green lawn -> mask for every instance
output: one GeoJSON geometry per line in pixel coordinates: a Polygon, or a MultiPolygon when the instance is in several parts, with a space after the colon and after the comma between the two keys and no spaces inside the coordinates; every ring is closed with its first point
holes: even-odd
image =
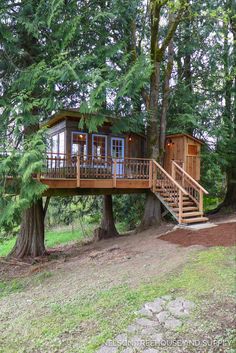
{"type": "MultiPolygon", "coordinates": [[[[80,241],[86,237],[92,237],[93,235],[93,231],[96,226],[95,224],[86,224],[85,227],[86,231],[85,235],[81,229],[76,229],[73,231],[69,230],[65,231],[53,230],[55,231],[47,231],[46,234],[46,246],[47,248],[51,248],[59,245],[68,243],[76,241],[80,241]]],[[[15,243],[15,237],[1,241],[0,244],[0,257],[2,257],[7,256],[13,247],[15,243]]],[[[118,231],[122,233],[126,230],[126,226],[122,223],[118,223],[117,226],[118,231]]]]}
{"type": "MultiPolygon", "coordinates": [[[[47,248],[51,248],[59,245],[64,244],[75,241],[79,241],[86,237],[85,236],[82,231],[77,229],[78,230],[72,231],[50,231],[46,232],[46,246],[47,248]]],[[[0,243],[0,257],[4,257],[5,256],[10,252],[13,247],[15,243],[15,236],[14,238],[8,239],[0,243]]],[[[90,230],[87,230],[86,235],[91,235],[94,225],[92,225],[90,230]]]]}
{"type": "MultiPolygon", "coordinates": [[[[182,296],[191,300],[198,304],[198,308],[205,308],[207,298],[212,301],[212,294],[221,304],[222,298],[230,297],[235,293],[234,254],[234,249],[220,247],[202,251],[198,255],[192,256],[189,262],[181,272],[168,276],[164,279],[156,278],[150,284],[140,283],[135,289],[125,284],[108,289],[104,288],[88,295],[81,292],[72,300],[68,299],[58,303],[48,301],[47,306],[50,310],[38,319],[31,318],[29,323],[25,317],[25,313],[21,313],[20,317],[12,323],[14,329],[8,331],[4,340],[6,353],[11,353],[23,349],[30,343],[35,350],[39,349],[46,352],[59,351],[61,346],[66,345],[69,352],[88,353],[94,353],[99,346],[127,327],[135,317],[135,313],[146,301],[151,301],[160,296],[174,292],[176,296],[182,296]],[[77,334],[79,327],[86,328],[86,334],[77,334]],[[18,329],[25,327],[24,335],[17,335],[18,329]],[[79,350],[76,343],[79,338],[81,344],[79,350]],[[68,341],[62,342],[63,334],[68,341]],[[75,334],[67,337],[70,332],[75,334]]],[[[11,292],[20,292],[26,289],[26,283],[21,289],[22,279],[10,289],[11,283],[5,283],[4,294],[7,295],[11,292]]],[[[199,322],[199,330],[207,335],[211,334],[211,325],[210,311],[206,320],[199,322]]],[[[44,277],[42,273],[37,280],[43,285],[44,277]]],[[[196,312],[194,320],[198,320],[198,312],[196,312]]],[[[0,330],[4,324],[0,322],[0,330]]],[[[230,330],[228,334],[232,335],[230,330]]]]}

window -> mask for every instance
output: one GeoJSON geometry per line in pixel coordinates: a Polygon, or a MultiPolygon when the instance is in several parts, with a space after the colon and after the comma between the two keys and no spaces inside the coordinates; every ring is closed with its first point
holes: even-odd
{"type": "Polygon", "coordinates": [[[198,152],[197,145],[189,144],[188,145],[188,155],[195,156],[199,155],[198,154],[198,152]]]}
{"type": "Polygon", "coordinates": [[[93,152],[93,157],[100,159],[107,156],[107,137],[102,135],[94,135],[92,136],[93,152]]]}
{"type": "Polygon", "coordinates": [[[87,155],[87,135],[86,133],[78,132],[72,132],[72,154],[75,155],[79,155],[84,157],[84,161],[86,159],[87,155]]]}
{"type": "Polygon", "coordinates": [[[51,137],[51,144],[49,147],[48,154],[50,158],[50,163],[51,167],[58,167],[62,166],[64,161],[65,161],[65,132],[61,132],[61,133],[56,134],[51,137]]]}
{"type": "Polygon", "coordinates": [[[49,153],[51,151],[54,156],[59,156],[61,154],[65,154],[65,134],[66,133],[62,132],[61,133],[53,135],[51,139],[51,144],[49,153]]]}

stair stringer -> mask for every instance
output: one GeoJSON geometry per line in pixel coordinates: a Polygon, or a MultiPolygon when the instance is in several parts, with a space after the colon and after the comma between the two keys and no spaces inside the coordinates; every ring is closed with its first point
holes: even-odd
{"type": "Polygon", "coordinates": [[[176,220],[178,223],[179,221],[178,217],[177,215],[174,210],[173,210],[171,206],[168,205],[167,202],[165,202],[161,195],[157,192],[153,192],[154,194],[160,201],[164,206],[171,214],[176,220]]]}

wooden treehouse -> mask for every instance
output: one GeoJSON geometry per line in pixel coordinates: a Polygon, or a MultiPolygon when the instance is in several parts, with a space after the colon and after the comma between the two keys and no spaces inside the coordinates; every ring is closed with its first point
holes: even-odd
{"type": "Polygon", "coordinates": [[[146,157],[146,139],[144,135],[135,133],[112,133],[113,119],[108,119],[96,133],[90,133],[85,129],[79,129],[79,123],[82,117],[78,111],[70,110],[55,114],[47,123],[49,140],[50,140],[45,167],[38,177],[40,181],[48,186],[45,196],[93,194],[104,194],[135,193],[152,191],[165,207],[180,224],[203,222],[208,220],[203,214],[203,194],[208,192],[198,183],[200,176],[200,152],[202,141],[185,134],[170,135],[166,137],[166,150],[164,164],[164,168],[155,161],[146,157]]]}

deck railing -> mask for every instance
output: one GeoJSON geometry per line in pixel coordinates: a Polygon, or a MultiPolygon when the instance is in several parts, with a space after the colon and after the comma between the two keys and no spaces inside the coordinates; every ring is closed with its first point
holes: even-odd
{"type": "Polygon", "coordinates": [[[164,197],[165,196],[170,204],[172,208],[178,208],[178,212],[179,222],[181,223],[182,219],[183,209],[183,199],[184,195],[187,195],[187,191],[176,181],[170,176],[162,166],[155,161],[154,160],[152,161],[153,165],[153,191],[155,192],[159,192],[160,190],[165,193],[164,197]]]}
{"type": "Polygon", "coordinates": [[[141,158],[118,158],[98,156],[83,156],[59,154],[49,153],[46,159],[45,167],[40,176],[45,178],[62,179],[111,179],[115,178],[148,180],[150,177],[150,160],[141,158]]]}
{"type": "Polygon", "coordinates": [[[190,198],[198,205],[200,213],[201,212],[203,212],[203,194],[208,194],[207,190],[206,190],[194,179],[182,168],[174,161],[172,161],[172,175],[173,179],[177,181],[179,185],[181,185],[182,186],[184,190],[186,190],[190,198]]]}

